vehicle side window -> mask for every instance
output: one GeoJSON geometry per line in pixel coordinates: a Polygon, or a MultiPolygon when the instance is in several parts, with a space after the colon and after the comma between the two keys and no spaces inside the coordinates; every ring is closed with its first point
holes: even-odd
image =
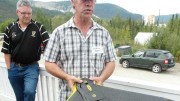
{"type": "Polygon", "coordinates": [[[154,57],[157,58],[162,54],[158,52],[155,52],[154,57]]]}
{"type": "Polygon", "coordinates": [[[144,52],[139,51],[135,53],[134,56],[135,57],[142,57],[144,53],[144,52]]]}
{"type": "Polygon", "coordinates": [[[150,57],[154,58],[154,52],[147,51],[144,57],[150,57]]]}

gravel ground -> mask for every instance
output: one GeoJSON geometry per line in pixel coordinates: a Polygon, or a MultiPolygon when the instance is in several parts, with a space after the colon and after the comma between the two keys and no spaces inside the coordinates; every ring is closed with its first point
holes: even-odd
{"type": "Polygon", "coordinates": [[[180,63],[176,63],[175,67],[171,68],[166,71],[162,71],[161,73],[154,73],[150,70],[135,68],[136,67],[132,68],[134,67],[128,68],[124,68],[118,63],[120,62],[116,61],[116,68],[113,74],[115,76],[117,76],[127,78],[136,79],[145,81],[149,81],[161,84],[174,85],[179,87],[180,83],[180,63]]]}

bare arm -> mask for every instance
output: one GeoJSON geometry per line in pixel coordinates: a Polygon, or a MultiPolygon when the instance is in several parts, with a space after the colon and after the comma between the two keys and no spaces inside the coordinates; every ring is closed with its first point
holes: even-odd
{"type": "Polygon", "coordinates": [[[73,90],[73,86],[75,82],[81,83],[83,81],[79,79],[74,76],[72,76],[66,73],[59,67],[58,66],[56,63],[45,61],[45,67],[47,71],[48,72],[54,76],[60,79],[66,80],[67,81],[69,86],[71,90],[73,90]]]}
{"type": "Polygon", "coordinates": [[[114,61],[106,63],[106,66],[102,72],[100,76],[101,77],[92,77],[89,79],[95,81],[97,85],[100,85],[107,79],[111,76],[115,68],[115,62],[114,61]]]}
{"type": "Polygon", "coordinates": [[[101,77],[103,82],[111,76],[114,71],[115,67],[115,62],[113,61],[111,62],[106,63],[106,66],[102,73],[101,72],[100,79],[101,77]]]}
{"type": "Polygon", "coordinates": [[[9,54],[4,54],[5,62],[8,70],[9,68],[10,70],[11,59],[11,55],[9,54]]]}

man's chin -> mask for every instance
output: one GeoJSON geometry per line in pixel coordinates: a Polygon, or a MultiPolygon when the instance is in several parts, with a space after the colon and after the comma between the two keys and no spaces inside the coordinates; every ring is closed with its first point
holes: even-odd
{"type": "Polygon", "coordinates": [[[92,14],[87,14],[82,16],[85,18],[91,18],[92,16],[92,14]]]}
{"type": "Polygon", "coordinates": [[[31,22],[29,21],[23,21],[23,23],[28,24],[31,22]]]}

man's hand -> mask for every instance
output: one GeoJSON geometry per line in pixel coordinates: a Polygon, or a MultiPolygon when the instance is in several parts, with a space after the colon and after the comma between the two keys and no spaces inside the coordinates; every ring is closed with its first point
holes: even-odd
{"type": "Polygon", "coordinates": [[[104,80],[99,77],[90,77],[89,79],[93,81],[95,81],[96,85],[102,85],[104,81],[102,81],[104,80]]]}
{"type": "Polygon", "coordinates": [[[77,78],[74,76],[69,76],[67,79],[68,85],[70,88],[72,92],[74,88],[74,84],[77,83],[82,83],[83,81],[81,79],[77,78]]]}
{"type": "Polygon", "coordinates": [[[109,78],[112,74],[115,68],[115,62],[113,61],[109,62],[107,62],[105,68],[104,69],[99,77],[91,77],[88,79],[95,81],[96,84],[98,85],[102,85],[105,80],[109,78]]]}

